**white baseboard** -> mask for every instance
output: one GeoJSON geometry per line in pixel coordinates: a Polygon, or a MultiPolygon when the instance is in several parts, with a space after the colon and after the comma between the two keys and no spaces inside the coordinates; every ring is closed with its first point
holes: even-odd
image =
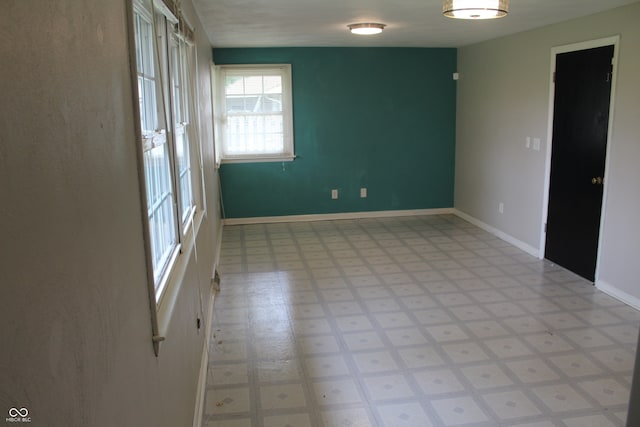
{"type": "Polygon", "coordinates": [[[596,288],[607,294],[612,297],[640,311],[640,299],[625,292],[606,282],[601,280],[597,280],[595,284],[596,288]]]}
{"type": "Polygon", "coordinates": [[[454,209],[454,214],[476,226],[515,246],[533,256],[537,258],[542,259],[540,252],[540,250],[528,244],[481,221],[467,214],[456,209],[454,209]]]}
{"type": "Polygon", "coordinates": [[[401,210],[379,211],[338,213],[326,214],[293,215],[281,216],[260,217],[244,218],[229,218],[223,220],[224,225],[237,225],[256,224],[317,221],[358,219],[396,217],[449,214],[454,214],[454,208],[437,208],[435,209],[401,210]]]}
{"type": "Polygon", "coordinates": [[[201,363],[198,379],[195,410],[193,421],[193,427],[201,427],[207,379],[209,355],[209,346],[213,329],[212,325],[213,317],[213,308],[216,293],[212,290],[208,311],[205,322],[205,333],[201,363]]]}
{"type": "MultiPolygon", "coordinates": [[[[216,292],[211,286],[211,295],[206,317],[204,320],[205,324],[205,334],[201,359],[201,364],[198,379],[193,427],[201,427],[207,378],[209,355],[209,349],[213,328],[213,311],[216,292]]],[[[220,257],[221,251],[223,227],[221,220],[218,227],[217,239],[215,248],[215,257],[211,279],[214,277],[220,257]]]]}

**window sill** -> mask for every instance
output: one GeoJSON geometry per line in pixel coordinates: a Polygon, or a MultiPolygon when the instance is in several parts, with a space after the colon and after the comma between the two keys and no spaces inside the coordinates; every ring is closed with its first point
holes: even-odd
{"type": "Polygon", "coordinates": [[[230,158],[224,158],[221,160],[221,164],[244,163],[256,163],[279,162],[290,162],[295,160],[298,157],[294,155],[285,155],[281,156],[276,156],[270,157],[266,156],[254,157],[230,158]]]}

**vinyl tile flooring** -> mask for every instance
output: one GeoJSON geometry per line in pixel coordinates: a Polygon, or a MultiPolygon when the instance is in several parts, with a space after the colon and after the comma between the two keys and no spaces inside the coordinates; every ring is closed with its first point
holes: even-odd
{"type": "Polygon", "coordinates": [[[640,313],[601,292],[590,283],[545,260],[539,260],[454,215],[230,226],[225,226],[220,264],[221,288],[215,302],[202,427],[364,427],[497,426],[548,427],[623,426],[627,410],[640,313]]]}

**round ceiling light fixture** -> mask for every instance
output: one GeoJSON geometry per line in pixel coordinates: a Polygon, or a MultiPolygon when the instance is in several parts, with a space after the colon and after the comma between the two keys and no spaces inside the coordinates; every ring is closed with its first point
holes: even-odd
{"type": "Polygon", "coordinates": [[[359,35],[372,35],[381,33],[386,26],[385,24],[377,23],[354,23],[347,26],[351,32],[351,33],[359,35]]]}
{"type": "Polygon", "coordinates": [[[447,17],[461,19],[491,19],[503,17],[508,14],[509,3],[508,0],[444,0],[443,7],[443,15],[447,17]]]}

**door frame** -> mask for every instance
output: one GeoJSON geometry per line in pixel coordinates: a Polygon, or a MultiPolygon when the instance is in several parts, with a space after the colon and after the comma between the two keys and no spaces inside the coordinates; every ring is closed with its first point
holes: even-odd
{"type": "Polygon", "coordinates": [[[544,259],[546,248],[546,226],[548,218],[549,196],[551,173],[551,160],[553,135],[554,113],[555,89],[554,74],[556,67],[556,58],[559,54],[606,46],[614,45],[614,55],[612,59],[612,73],[607,136],[607,143],[605,157],[605,165],[602,201],[595,274],[594,283],[598,281],[604,225],[608,187],[608,179],[610,163],[610,155],[613,125],[619,50],[620,35],[613,36],[581,42],[551,47],[551,56],[549,78],[549,102],[548,113],[547,142],[545,157],[545,176],[541,221],[539,258],[544,259]]]}

